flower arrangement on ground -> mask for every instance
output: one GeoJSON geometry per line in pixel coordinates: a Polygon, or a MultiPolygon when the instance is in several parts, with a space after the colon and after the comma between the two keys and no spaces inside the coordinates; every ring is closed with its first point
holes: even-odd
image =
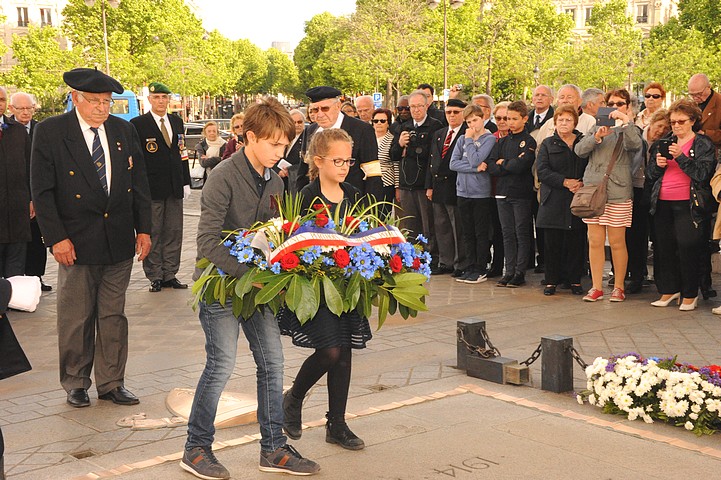
{"type": "Polygon", "coordinates": [[[423,284],[430,279],[430,254],[422,247],[428,241],[419,234],[412,244],[395,225],[396,220],[380,214],[381,202],[358,202],[341,213],[337,208],[332,215],[328,205],[318,199],[304,216],[301,211],[301,197],[287,194],[279,203],[279,216],[267,222],[229,232],[223,242],[229,254],[249,268],[239,279],[228,275],[206,259],[200,260],[197,266],[204,271],[193,286],[193,308],[203,299],[207,304],[218,300],[223,306],[231,299],[234,315],[249,318],[255,310],[269,307],[275,314],[282,305],[294,312],[302,324],[313,318],[322,302],[336,315],[356,309],[359,315],[369,318],[373,307],[377,306],[380,329],[388,314],[399,312],[405,319],[426,310],[425,299],[428,291],[423,284]]]}
{"type": "Polygon", "coordinates": [[[681,426],[699,435],[713,433],[721,428],[719,413],[721,409],[721,367],[714,365],[698,368],[689,364],[676,363],[676,358],[644,358],[635,353],[606,358],[599,357],[586,369],[587,389],[576,397],[581,404],[586,400],[592,405],[602,408],[603,412],[626,415],[629,420],[642,419],[647,423],[659,420],[681,426]]]}

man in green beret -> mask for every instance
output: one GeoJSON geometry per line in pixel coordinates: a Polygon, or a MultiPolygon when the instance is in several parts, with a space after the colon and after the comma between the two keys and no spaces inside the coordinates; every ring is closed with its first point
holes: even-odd
{"type": "Polygon", "coordinates": [[[149,95],[150,111],[131,120],[139,135],[146,163],[152,201],[152,228],[151,232],[152,248],[149,255],[143,262],[144,273],[151,283],[149,290],[158,293],[163,287],[177,289],[186,289],[187,285],[180,282],[176,277],[180,264],[183,230],[183,198],[190,195],[190,176],[187,158],[181,155],[184,149],[184,125],[182,119],[176,115],[168,113],[171,90],[165,85],[159,82],[154,82],[149,85],[149,95]]]}

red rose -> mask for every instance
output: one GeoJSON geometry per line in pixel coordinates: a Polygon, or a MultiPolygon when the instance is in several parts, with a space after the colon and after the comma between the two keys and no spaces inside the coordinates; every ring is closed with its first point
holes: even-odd
{"type": "Polygon", "coordinates": [[[300,262],[298,256],[293,253],[288,253],[281,258],[280,262],[283,269],[287,271],[292,269],[298,266],[300,262]]]}
{"type": "Polygon", "coordinates": [[[327,225],[328,223],[328,219],[327,215],[323,214],[318,214],[315,220],[315,224],[319,227],[323,227],[327,225]]]}
{"type": "Polygon", "coordinates": [[[293,232],[299,228],[299,226],[297,223],[285,222],[282,226],[282,230],[287,234],[285,235],[289,235],[293,232]]]}
{"type": "Polygon", "coordinates": [[[360,222],[352,216],[347,216],[344,221],[346,226],[350,226],[352,228],[356,228],[360,222]]]}
{"type": "Polygon", "coordinates": [[[420,267],[420,260],[419,258],[415,258],[413,261],[412,268],[416,270],[418,270],[420,267]]]}
{"type": "Polygon", "coordinates": [[[333,252],[333,258],[336,264],[340,268],[345,268],[350,262],[350,258],[348,253],[345,249],[341,249],[333,252]]]}
{"type": "Polygon", "coordinates": [[[389,266],[391,270],[393,273],[397,273],[401,271],[403,267],[403,263],[401,258],[397,255],[393,255],[395,256],[392,256],[389,262],[389,266]]]}
{"type": "Polygon", "coordinates": [[[325,205],[322,203],[316,203],[318,204],[314,204],[313,207],[316,210],[323,210],[325,209],[325,205]]]}

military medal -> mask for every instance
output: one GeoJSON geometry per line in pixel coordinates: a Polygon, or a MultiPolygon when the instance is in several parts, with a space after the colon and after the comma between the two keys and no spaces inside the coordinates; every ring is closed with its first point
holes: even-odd
{"type": "Polygon", "coordinates": [[[150,153],[155,153],[158,149],[158,145],[155,138],[150,138],[146,139],[146,150],[150,153]]]}
{"type": "Polygon", "coordinates": [[[526,143],[527,142],[523,141],[519,144],[519,148],[521,148],[525,147],[526,143]]]}
{"type": "Polygon", "coordinates": [[[128,163],[129,165],[128,170],[132,169],[133,167],[133,160],[132,156],[129,156],[128,159],[128,163]]]}

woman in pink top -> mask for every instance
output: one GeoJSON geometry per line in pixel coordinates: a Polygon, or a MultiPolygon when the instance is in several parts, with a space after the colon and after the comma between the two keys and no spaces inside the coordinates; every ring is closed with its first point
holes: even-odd
{"type": "Polygon", "coordinates": [[[691,127],[701,118],[701,111],[694,102],[684,99],[675,102],[669,109],[672,134],[655,142],[651,149],[651,159],[646,170],[646,187],[650,192],[650,212],[654,217],[656,240],[657,269],[654,273],[658,290],[661,295],[659,300],[652,302],[652,306],[665,307],[675,301],[680,304],[680,311],[689,311],[696,308],[698,299],[700,260],[704,240],[703,230],[704,222],[708,222],[715,205],[709,182],[716,166],[715,145],[706,135],[696,134],[691,127]]]}

